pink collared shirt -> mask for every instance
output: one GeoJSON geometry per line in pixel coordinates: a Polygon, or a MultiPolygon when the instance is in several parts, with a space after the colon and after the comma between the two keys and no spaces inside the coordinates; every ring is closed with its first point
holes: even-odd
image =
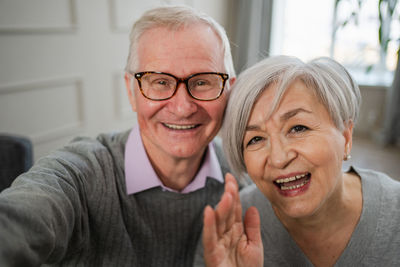
{"type": "MultiPolygon", "coordinates": [[[[125,175],[127,190],[127,194],[133,194],[144,191],[148,189],[160,186],[165,190],[176,192],[177,191],[164,186],[155,172],[145,151],[140,134],[138,125],[131,130],[126,144],[125,151],[125,175]]],[[[207,177],[215,179],[222,183],[224,182],[221,168],[212,143],[211,142],[208,146],[203,164],[192,182],[185,187],[180,193],[187,193],[195,191],[204,187],[205,186],[207,177]]]]}

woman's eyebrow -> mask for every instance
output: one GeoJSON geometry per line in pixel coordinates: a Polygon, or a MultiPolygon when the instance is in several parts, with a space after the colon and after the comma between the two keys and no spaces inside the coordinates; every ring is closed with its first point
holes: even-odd
{"type": "Polygon", "coordinates": [[[297,114],[302,112],[309,113],[309,114],[313,112],[310,111],[302,108],[298,108],[291,110],[287,112],[282,115],[281,114],[280,120],[282,121],[286,121],[290,119],[292,117],[296,116],[297,114]]]}
{"type": "Polygon", "coordinates": [[[245,131],[260,131],[261,129],[261,127],[257,125],[247,125],[245,131]]]}
{"type": "MultiPolygon", "coordinates": [[[[285,113],[280,117],[280,121],[286,121],[295,116],[299,113],[303,112],[308,114],[312,113],[312,112],[303,108],[296,108],[285,113]]],[[[255,124],[253,125],[247,125],[245,129],[245,131],[261,131],[261,127],[259,125],[255,124]]]]}

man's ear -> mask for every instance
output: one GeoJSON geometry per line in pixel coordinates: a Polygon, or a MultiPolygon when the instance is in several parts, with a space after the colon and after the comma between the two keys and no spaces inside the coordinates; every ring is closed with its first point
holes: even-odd
{"type": "Polygon", "coordinates": [[[129,74],[127,73],[126,72],[124,77],[125,81],[125,84],[128,96],[132,109],[132,110],[136,112],[136,104],[134,92],[133,79],[131,79],[129,74]]]}
{"type": "Polygon", "coordinates": [[[236,81],[236,77],[233,77],[229,79],[229,90],[227,90],[227,96],[230,96],[231,90],[232,92],[232,87],[236,81]]]}
{"type": "Polygon", "coordinates": [[[230,88],[233,86],[236,81],[236,77],[233,77],[229,79],[230,88]]]}

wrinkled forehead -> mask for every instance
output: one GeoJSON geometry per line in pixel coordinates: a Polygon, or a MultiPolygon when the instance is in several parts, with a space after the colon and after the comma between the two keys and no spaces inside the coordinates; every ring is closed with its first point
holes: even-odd
{"type": "MultiPolygon", "coordinates": [[[[316,84],[303,76],[298,76],[291,79],[285,79],[279,78],[275,79],[265,86],[263,90],[259,94],[253,106],[252,111],[259,101],[262,97],[262,101],[263,99],[262,107],[265,113],[265,119],[268,120],[278,109],[283,100],[287,96],[291,93],[292,89],[296,86],[300,86],[304,89],[304,92],[310,95],[316,101],[323,103],[317,93],[316,84]]],[[[300,102],[304,99],[300,98],[296,98],[295,100],[300,102]]]]}
{"type": "Polygon", "coordinates": [[[213,47],[220,47],[222,51],[223,44],[221,38],[216,30],[212,27],[204,22],[198,21],[194,21],[194,22],[176,25],[157,25],[147,29],[142,32],[138,39],[138,45],[146,46],[153,40],[158,39],[162,40],[165,39],[174,43],[178,43],[184,41],[191,44],[192,46],[211,43],[213,47]]]}
{"type": "MultiPolygon", "coordinates": [[[[200,69],[195,72],[204,72],[209,71],[222,72],[225,70],[224,63],[224,55],[220,38],[217,35],[208,25],[203,23],[193,25],[190,27],[185,27],[174,30],[164,27],[159,27],[148,30],[141,36],[138,45],[138,67],[143,71],[151,70],[143,68],[155,67],[150,65],[162,66],[163,69],[157,69],[157,71],[167,72],[171,69],[189,68],[188,66],[192,66],[191,68],[195,68],[194,64],[200,69]]],[[[187,75],[192,74],[190,70],[183,71],[187,75]]]]}

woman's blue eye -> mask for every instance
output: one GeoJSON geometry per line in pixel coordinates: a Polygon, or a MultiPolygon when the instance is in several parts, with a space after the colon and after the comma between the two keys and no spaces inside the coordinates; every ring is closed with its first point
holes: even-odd
{"type": "Polygon", "coordinates": [[[296,133],[303,132],[309,129],[308,127],[301,125],[297,125],[293,127],[292,127],[290,131],[292,133],[296,133]]]}

